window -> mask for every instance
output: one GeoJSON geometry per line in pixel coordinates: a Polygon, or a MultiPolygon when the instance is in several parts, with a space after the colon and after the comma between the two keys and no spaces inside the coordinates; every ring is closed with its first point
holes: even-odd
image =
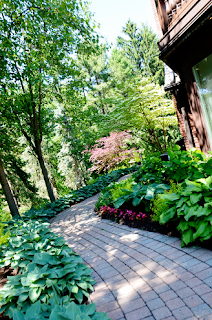
{"type": "Polygon", "coordinates": [[[203,113],[208,134],[211,147],[212,149],[212,53],[211,55],[204,59],[193,67],[193,71],[195,78],[201,103],[203,113]]]}

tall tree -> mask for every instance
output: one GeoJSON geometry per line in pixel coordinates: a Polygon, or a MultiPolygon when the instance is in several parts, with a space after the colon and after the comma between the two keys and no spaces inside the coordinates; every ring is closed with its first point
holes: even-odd
{"type": "Polygon", "coordinates": [[[141,28],[137,27],[136,23],[129,20],[128,21],[122,31],[126,37],[117,37],[117,45],[131,61],[133,64],[135,69],[139,70],[142,75],[147,78],[150,78],[153,82],[158,83],[161,85],[164,84],[164,67],[163,63],[159,58],[159,50],[157,44],[157,37],[155,33],[147,26],[143,24],[141,28]]]}
{"type": "Polygon", "coordinates": [[[164,151],[167,147],[167,135],[169,128],[173,127],[177,129],[177,120],[172,101],[165,98],[165,94],[164,89],[144,78],[140,80],[139,78],[134,82],[123,82],[114,92],[114,108],[110,113],[104,124],[111,131],[116,131],[129,130],[141,139],[148,150],[152,145],[152,151],[164,151]],[[124,90],[125,95],[122,94],[124,90]]]}
{"type": "Polygon", "coordinates": [[[3,191],[6,198],[6,200],[8,204],[12,217],[13,216],[19,215],[18,207],[11,189],[7,178],[6,172],[5,172],[3,164],[1,158],[1,154],[0,156],[0,182],[2,186],[3,191]]]}
{"type": "Polygon", "coordinates": [[[86,10],[82,1],[78,0],[67,1],[65,0],[14,0],[6,1],[1,1],[0,26],[0,55],[4,62],[2,75],[0,80],[1,102],[1,106],[9,109],[11,113],[14,117],[17,125],[28,142],[38,159],[44,178],[50,200],[54,202],[55,198],[44,160],[41,145],[44,132],[48,132],[48,125],[46,121],[48,114],[48,110],[47,105],[52,98],[54,83],[62,80],[66,78],[71,77],[73,54],[84,47],[89,50],[90,42],[95,41],[90,24],[90,17],[86,10]]]}

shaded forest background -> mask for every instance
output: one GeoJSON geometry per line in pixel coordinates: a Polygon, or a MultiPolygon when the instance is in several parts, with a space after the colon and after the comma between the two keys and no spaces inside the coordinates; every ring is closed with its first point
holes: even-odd
{"type": "MultiPolygon", "coordinates": [[[[104,147],[96,141],[102,138],[110,138],[114,132],[121,133],[126,139],[120,145],[121,152],[135,150],[130,157],[123,157],[107,170],[139,163],[147,153],[162,152],[173,145],[180,136],[174,109],[171,99],[163,90],[164,78],[164,65],[159,59],[157,37],[147,25],[138,26],[129,19],[123,27],[122,34],[117,39],[116,45],[112,48],[104,40],[98,32],[97,24],[94,20],[86,2],[75,1],[52,1],[46,0],[24,1],[9,0],[1,2],[0,25],[0,70],[1,74],[0,86],[0,212],[2,221],[9,210],[7,203],[22,212],[33,206],[39,206],[45,202],[51,201],[93,181],[99,174],[103,174],[105,170],[89,170],[95,164],[89,161],[93,149],[104,147]]],[[[111,151],[116,145],[116,139],[111,139],[111,151]]]]}

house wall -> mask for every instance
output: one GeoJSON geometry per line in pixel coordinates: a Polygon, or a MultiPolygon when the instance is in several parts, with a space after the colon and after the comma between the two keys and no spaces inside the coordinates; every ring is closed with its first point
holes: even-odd
{"type": "Polygon", "coordinates": [[[186,89],[186,98],[179,103],[176,92],[172,91],[175,97],[175,102],[177,106],[180,129],[185,136],[184,130],[186,130],[186,145],[187,147],[192,145],[206,152],[211,149],[199,98],[198,92],[193,73],[192,67],[212,53],[212,43],[211,39],[212,29],[212,1],[204,0],[196,1],[196,7],[189,11],[185,21],[178,20],[178,24],[177,29],[173,27],[165,33],[163,37],[159,42],[159,47],[161,51],[160,58],[176,72],[180,77],[182,85],[181,90],[186,89]],[[198,17],[192,17],[192,10],[196,12],[199,7],[203,8],[201,12],[198,12],[198,17]],[[186,120],[183,116],[184,109],[186,112],[186,120]],[[192,136],[192,142],[189,136],[189,131],[192,136]],[[191,22],[193,18],[193,24],[191,22]],[[182,120],[183,118],[184,126],[182,120]]]}

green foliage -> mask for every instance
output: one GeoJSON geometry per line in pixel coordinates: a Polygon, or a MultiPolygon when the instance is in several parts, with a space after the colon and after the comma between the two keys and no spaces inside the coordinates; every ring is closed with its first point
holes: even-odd
{"type": "Polygon", "coordinates": [[[151,183],[144,185],[146,184],[137,183],[139,184],[135,184],[132,188],[132,192],[131,190],[126,190],[122,189],[124,193],[124,195],[114,200],[114,204],[115,208],[120,208],[123,204],[128,203],[132,203],[133,206],[137,206],[141,204],[142,202],[145,206],[145,210],[146,212],[150,211],[151,204],[150,200],[152,200],[157,194],[161,193],[170,188],[168,185],[159,183],[151,183]]]}
{"type": "Polygon", "coordinates": [[[27,222],[19,221],[9,229],[11,233],[8,245],[1,246],[0,261],[0,267],[11,265],[12,268],[20,268],[18,276],[8,277],[8,282],[1,291],[1,307],[0,312],[5,311],[6,315],[12,317],[14,311],[17,310],[25,313],[32,305],[39,301],[43,304],[51,305],[58,305],[63,297],[63,301],[72,301],[81,304],[93,289],[92,286],[95,283],[91,277],[91,270],[83,263],[82,259],[69,248],[65,243],[64,239],[53,234],[48,228],[49,224],[38,221],[31,221],[27,222]]]}
{"type": "MultiPolygon", "coordinates": [[[[168,203],[158,194],[155,199],[152,200],[153,205],[151,209],[153,213],[151,216],[152,221],[159,222],[160,218],[160,217],[163,213],[169,209],[168,203]]],[[[164,194],[169,194],[176,193],[182,191],[182,188],[180,184],[177,184],[172,181],[171,181],[170,185],[170,189],[165,191],[164,194]]]]}
{"type": "Polygon", "coordinates": [[[38,300],[32,307],[28,309],[27,313],[24,316],[24,313],[20,311],[16,310],[13,315],[13,320],[42,320],[46,319],[53,320],[110,320],[105,313],[95,312],[95,304],[85,305],[77,305],[73,302],[68,302],[60,304],[55,307],[54,305],[50,306],[46,305],[42,305],[38,300]]]}
{"type": "Polygon", "coordinates": [[[178,129],[178,125],[176,115],[172,101],[165,98],[165,93],[163,89],[146,78],[140,78],[138,77],[131,81],[124,83],[115,89],[112,97],[111,98],[111,102],[114,106],[113,110],[105,117],[102,126],[111,130],[109,131],[120,131],[124,129],[132,132],[139,139],[144,149],[148,149],[154,152],[166,150],[171,145],[171,141],[166,137],[170,127],[178,129]]]}
{"type": "Polygon", "coordinates": [[[209,240],[212,236],[212,192],[212,178],[211,174],[212,170],[212,160],[211,156],[207,156],[198,150],[192,149],[188,151],[180,151],[177,147],[175,152],[169,150],[170,161],[166,161],[162,162],[159,154],[158,157],[150,156],[143,159],[142,165],[132,176],[130,180],[109,185],[101,194],[96,206],[98,211],[100,207],[113,205],[115,208],[131,206],[145,205],[145,212],[153,211],[151,217],[153,221],[159,221],[162,225],[173,221],[182,236],[182,245],[186,245],[197,240],[202,241],[209,240]]]}
{"type": "Polygon", "coordinates": [[[155,155],[148,156],[144,158],[142,162],[142,166],[133,175],[134,180],[137,182],[144,181],[144,179],[151,179],[150,174],[161,181],[168,181],[173,180],[173,182],[181,183],[186,179],[195,179],[202,178],[206,177],[211,174],[212,170],[212,158],[207,156],[199,150],[193,148],[187,151],[181,151],[178,146],[175,146],[173,150],[168,149],[168,154],[170,157],[170,161],[161,161],[159,152],[155,155]]]}
{"type": "Polygon", "coordinates": [[[132,178],[116,183],[109,185],[101,194],[96,205],[97,211],[101,207],[107,205],[107,206],[112,204],[115,208],[119,208],[124,205],[131,204],[136,207],[142,203],[145,207],[146,212],[150,211],[151,204],[150,200],[152,200],[159,193],[164,192],[164,190],[168,190],[170,188],[168,185],[160,183],[135,183],[132,178]]]}
{"type": "Polygon", "coordinates": [[[7,244],[8,243],[8,239],[10,235],[10,232],[6,230],[6,232],[4,226],[0,221],[0,246],[4,244],[7,244]]]}
{"type": "Polygon", "coordinates": [[[162,85],[164,82],[164,68],[163,64],[159,58],[159,50],[157,44],[158,40],[155,33],[147,26],[143,24],[141,28],[137,28],[137,25],[129,20],[128,21],[122,31],[126,37],[123,38],[119,36],[117,40],[118,47],[119,47],[128,59],[130,59],[133,64],[135,69],[139,71],[143,77],[151,78],[151,80],[162,85]]]}
{"type": "Polygon", "coordinates": [[[160,196],[167,204],[168,208],[160,217],[160,223],[164,224],[170,221],[175,221],[177,228],[182,234],[182,245],[186,245],[197,240],[204,241],[210,239],[212,236],[212,226],[211,222],[212,218],[212,198],[211,194],[212,188],[212,176],[208,176],[210,177],[198,179],[193,181],[189,180],[185,180],[184,188],[176,193],[168,194],[164,194],[160,196]]]}
{"type": "Polygon", "coordinates": [[[2,222],[6,222],[10,221],[12,217],[9,212],[5,211],[0,207],[1,210],[0,215],[0,224],[2,222]]]}
{"type": "Polygon", "coordinates": [[[163,162],[164,173],[169,179],[173,179],[174,181],[181,182],[186,179],[197,179],[203,177],[207,177],[212,171],[212,158],[208,158],[204,153],[199,150],[193,148],[187,151],[181,151],[176,147],[173,151],[169,149],[168,153],[170,157],[170,161],[163,162]]]}
{"type": "Polygon", "coordinates": [[[102,190],[97,202],[96,202],[95,206],[96,210],[99,210],[101,207],[106,205],[107,206],[112,205],[113,201],[124,194],[124,193],[123,189],[128,190],[132,190],[133,183],[131,178],[118,182],[113,182],[107,186],[107,187],[102,190]]]}
{"type": "Polygon", "coordinates": [[[43,205],[40,209],[33,208],[29,210],[23,214],[22,219],[26,220],[31,219],[37,219],[47,220],[55,216],[60,212],[71,206],[72,204],[77,203],[86,199],[101,191],[108,185],[112,182],[117,181],[120,177],[129,173],[137,170],[136,165],[134,167],[116,170],[99,177],[96,182],[81,188],[77,190],[73,190],[72,192],[56,201],[52,203],[47,203],[43,205]]]}
{"type": "Polygon", "coordinates": [[[162,179],[163,165],[163,164],[160,157],[160,153],[156,153],[155,155],[151,155],[146,157],[142,159],[142,164],[140,168],[134,173],[133,174],[133,178],[135,182],[140,182],[145,180],[146,179],[156,179],[156,176],[158,179],[162,179]]]}

